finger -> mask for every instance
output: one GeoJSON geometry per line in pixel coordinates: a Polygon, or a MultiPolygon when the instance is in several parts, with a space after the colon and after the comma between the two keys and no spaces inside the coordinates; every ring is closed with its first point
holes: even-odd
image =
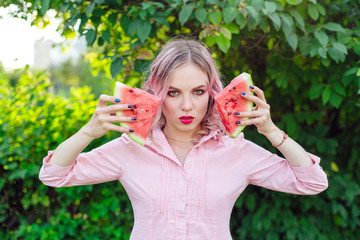
{"type": "Polygon", "coordinates": [[[266,112],[264,111],[253,111],[249,112],[235,112],[235,116],[240,117],[238,118],[243,117],[259,117],[266,114],[266,112]]]}
{"type": "Polygon", "coordinates": [[[259,117],[251,119],[244,120],[238,121],[235,123],[238,125],[259,125],[263,124],[266,120],[266,117],[264,116],[260,117],[259,117]]]}
{"type": "Polygon", "coordinates": [[[135,117],[128,117],[116,116],[104,115],[101,117],[101,121],[107,122],[109,123],[113,123],[117,122],[115,123],[128,122],[132,122],[137,120],[137,118],[135,117]]]}
{"type": "Polygon", "coordinates": [[[98,107],[95,111],[95,113],[100,115],[101,114],[111,114],[115,113],[119,111],[130,110],[133,108],[133,105],[125,104],[115,104],[111,105],[102,107],[98,107]]]}
{"type": "Polygon", "coordinates": [[[267,103],[258,97],[253,95],[247,94],[246,95],[243,91],[241,94],[241,96],[244,98],[254,103],[258,106],[264,108],[269,109],[270,107],[267,103]]]}
{"type": "Polygon", "coordinates": [[[261,89],[256,86],[250,86],[250,90],[254,92],[260,99],[266,103],[266,101],[264,93],[261,89]]]}
{"type": "Polygon", "coordinates": [[[115,131],[123,133],[132,133],[135,131],[132,129],[130,129],[122,127],[118,125],[112,124],[107,124],[106,127],[107,130],[110,131],[115,131]]]}
{"type": "Polygon", "coordinates": [[[100,95],[99,99],[98,106],[104,107],[107,106],[107,102],[114,103],[120,103],[121,101],[121,100],[113,96],[108,95],[104,94],[100,95]]]}

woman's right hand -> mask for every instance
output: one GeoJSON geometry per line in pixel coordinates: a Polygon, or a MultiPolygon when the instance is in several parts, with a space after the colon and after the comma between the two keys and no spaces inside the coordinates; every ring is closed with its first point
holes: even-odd
{"type": "Polygon", "coordinates": [[[117,116],[114,112],[120,111],[124,111],[131,110],[133,106],[128,104],[121,104],[120,100],[112,96],[102,94],[99,99],[98,104],[94,113],[90,120],[80,131],[92,138],[97,138],[101,137],[109,131],[115,131],[125,133],[129,133],[134,131],[112,123],[132,122],[137,119],[133,117],[129,117],[117,116]],[[108,106],[107,103],[114,103],[108,106]]]}

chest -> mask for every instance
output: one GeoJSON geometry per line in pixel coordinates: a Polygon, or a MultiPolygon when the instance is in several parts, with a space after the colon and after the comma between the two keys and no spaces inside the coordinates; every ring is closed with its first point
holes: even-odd
{"type": "Polygon", "coordinates": [[[203,213],[206,208],[210,211],[214,211],[221,206],[221,208],[232,209],[233,205],[237,198],[247,185],[247,179],[242,173],[239,165],[221,152],[213,153],[210,154],[204,151],[187,149],[187,151],[183,151],[175,152],[179,161],[184,161],[181,166],[174,159],[155,153],[145,158],[139,158],[130,164],[121,181],[129,196],[135,210],[144,208],[150,211],[162,212],[173,211],[184,208],[184,211],[195,215],[203,213]]]}

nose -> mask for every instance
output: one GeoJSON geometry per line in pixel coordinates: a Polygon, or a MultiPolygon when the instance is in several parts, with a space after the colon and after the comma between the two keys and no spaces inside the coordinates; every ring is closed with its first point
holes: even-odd
{"type": "Polygon", "coordinates": [[[181,103],[181,110],[185,112],[190,112],[192,110],[193,106],[193,104],[190,96],[184,95],[181,103]]]}

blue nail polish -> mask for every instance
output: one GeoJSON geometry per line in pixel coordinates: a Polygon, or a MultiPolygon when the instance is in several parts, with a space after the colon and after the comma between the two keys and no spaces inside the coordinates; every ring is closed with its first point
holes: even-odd
{"type": "Polygon", "coordinates": [[[138,118],[135,117],[131,117],[131,120],[134,121],[138,118]]]}
{"type": "Polygon", "coordinates": [[[241,93],[244,97],[245,93],[245,92],[241,92],[241,93]]]}
{"type": "Polygon", "coordinates": [[[236,124],[241,124],[241,121],[236,121],[236,124]]]}
{"type": "Polygon", "coordinates": [[[117,103],[121,102],[121,100],[117,98],[116,97],[115,102],[117,102],[117,103]]]}
{"type": "Polygon", "coordinates": [[[128,108],[133,108],[133,105],[128,105],[128,108]]]}
{"type": "Polygon", "coordinates": [[[235,112],[235,115],[240,115],[240,112],[235,112]]]}
{"type": "Polygon", "coordinates": [[[129,129],[129,132],[134,132],[134,130],[133,129],[129,129]]]}
{"type": "Polygon", "coordinates": [[[250,86],[251,89],[254,89],[254,86],[250,86]]]}

